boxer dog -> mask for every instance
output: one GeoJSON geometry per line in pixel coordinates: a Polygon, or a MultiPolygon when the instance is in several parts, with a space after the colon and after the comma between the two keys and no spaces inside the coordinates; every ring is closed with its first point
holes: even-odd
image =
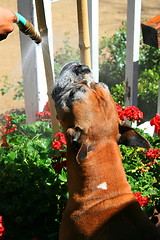
{"type": "Polygon", "coordinates": [[[74,62],[64,66],[57,81],[52,95],[54,100],[57,113],[57,117],[61,124],[67,141],[67,158],[68,180],[69,199],[61,221],[59,240],[156,240],[160,240],[160,236],[158,231],[141,209],[139,204],[132,193],[130,186],[127,181],[122,163],[120,151],[118,144],[124,144],[128,146],[138,146],[146,148],[150,147],[149,143],[143,137],[130,127],[120,122],[115,104],[106,85],[102,83],[95,83],[91,70],[88,66],[74,62]]]}

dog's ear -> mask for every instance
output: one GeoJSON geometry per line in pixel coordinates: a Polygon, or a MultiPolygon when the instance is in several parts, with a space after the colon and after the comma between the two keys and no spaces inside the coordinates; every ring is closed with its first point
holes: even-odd
{"type": "Polygon", "coordinates": [[[119,124],[119,130],[120,136],[119,134],[118,144],[122,144],[128,146],[133,146],[133,147],[135,146],[145,148],[147,149],[150,148],[150,143],[143,137],[134,129],[129,126],[130,125],[124,124],[119,124]]]}

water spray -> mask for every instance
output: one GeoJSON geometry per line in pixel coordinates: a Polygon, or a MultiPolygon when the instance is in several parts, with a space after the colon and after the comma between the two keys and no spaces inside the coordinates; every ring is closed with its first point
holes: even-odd
{"type": "Polygon", "coordinates": [[[35,41],[35,43],[39,44],[42,40],[42,38],[35,30],[31,22],[25,18],[20,14],[16,12],[14,12],[16,15],[18,19],[18,20],[17,24],[19,28],[25,35],[29,35],[30,38],[35,41]]]}

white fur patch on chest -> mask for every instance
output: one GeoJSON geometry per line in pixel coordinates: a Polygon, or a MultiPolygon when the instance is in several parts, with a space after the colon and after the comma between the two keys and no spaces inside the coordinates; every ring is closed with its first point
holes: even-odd
{"type": "Polygon", "coordinates": [[[105,182],[102,183],[97,186],[98,189],[107,190],[108,188],[107,183],[105,182]]]}

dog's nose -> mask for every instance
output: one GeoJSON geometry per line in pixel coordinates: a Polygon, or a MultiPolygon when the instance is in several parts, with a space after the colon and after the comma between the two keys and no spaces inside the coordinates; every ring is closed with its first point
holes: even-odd
{"type": "Polygon", "coordinates": [[[86,65],[77,65],[79,66],[75,66],[73,69],[73,73],[74,71],[76,75],[83,74],[87,74],[91,72],[90,68],[86,65]]]}
{"type": "Polygon", "coordinates": [[[75,66],[76,66],[80,63],[74,62],[70,62],[66,64],[65,64],[62,69],[60,73],[60,77],[65,71],[67,71],[75,66]]]}

